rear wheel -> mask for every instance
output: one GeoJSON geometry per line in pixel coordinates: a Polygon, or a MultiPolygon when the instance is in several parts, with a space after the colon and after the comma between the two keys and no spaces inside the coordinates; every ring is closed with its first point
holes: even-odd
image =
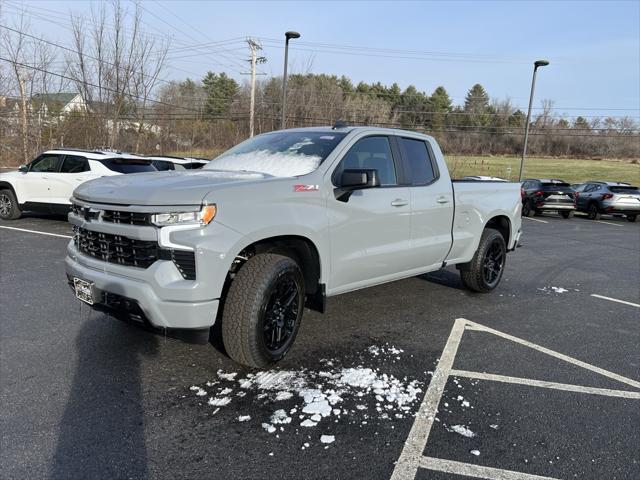
{"type": "Polygon", "coordinates": [[[572,211],[561,211],[560,213],[563,218],[566,219],[572,218],[574,216],[574,212],[572,211]]]}
{"type": "Polygon", "coordinates": [[[303,313],[305,292],[303,275],[297,263],[287,256],[269,253],[256,255],[248,260],[237,273],[229,289],[225,302],[222,320],[222,337],[225,348],[229,356],[238,363],[257,368],[264,367],[283,358],[290,349],[297,334],[303,313]]]}
{"type": "Polygon", "coordinates": [[[11,190],[5,189],[0,191],[0,218],[4,220],[11,220],[19,218],[21,214],[21,211],[14,193],[11,190]]]}
{"type": "Polygon", "coordinates": [[[635,222],[637,217],[637,215],[635,214],[631,215],[627,215],[627,221],[631,222],[635,222]]]}
{"type": "Polygon", "coordinates": [[[535,211],[532,205],[531,206],[531,201],[527,199],[527,200],[524,201],[522,209],[522,216],[528,217],[532,217],[534,215],[535,211]]]}
{"type": "Polygon", "coordinates": [[[601,215],[596,204],[592,202],[589,206],[588,211],[588,218],[594,220],[599,220],[601,217],[601,215]]]}
{"type": "Polygon", "coordinates": [[[479,246],[470,262],[461,266],[460,271],[462,281],[466,288],[476,292],[485,293],[489,292],[496,288],[500,282],[506,261],[506,244],[504,238],[501,233],[493,229],[488,228],[483,231],[479,246]]]}

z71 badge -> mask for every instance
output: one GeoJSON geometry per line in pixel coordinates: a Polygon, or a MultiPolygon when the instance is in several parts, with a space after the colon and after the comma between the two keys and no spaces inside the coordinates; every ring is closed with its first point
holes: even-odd
{"type": "Polygon", "coordinates": [[[294,192],[305,192],[318,191],[319,189],[319,185],[313,185],[298,184],[294,185],[294,192]]]}

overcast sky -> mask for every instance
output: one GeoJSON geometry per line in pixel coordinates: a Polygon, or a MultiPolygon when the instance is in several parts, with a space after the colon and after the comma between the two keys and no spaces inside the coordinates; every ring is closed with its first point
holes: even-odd
{"type": "MultiPolygon", "coordinates": [[[[282,73],[284,32],[295,29],[303,35],[299,40],[291,40],[290,71],[346,75],[354,81],[397,83],[403,88],[411,84],[429,94],[439,85],[445,86],[456,103],[462,103],[465,93],[475,83],[481,83],[493,98],[511,98],[514,104],[526,109],[533,61],[544,57],[552,63],[538,75],[535,107],[539,107],[542,99],[554,100],[556,111],[570,115],[628,115],[636,118],[640,117],[640,1],[436,2],[335,2],[234,2],[146,0],[141,3],[145,28],[156,35],[170,37],[173,50],[165,77],[169,79],[199,78],[208,70],[227,72],[242,82],[249,50],[242,39],[249,36],[262,39],[267,63],[260,67],[267,75],[282,73]],[[187,47],[207,42],[224,42],[199,51],[187,47]]],[[[32,31],[46,39],[70,46],[69,13],[88,15],[93,1],[30,1],[0,0],[2,4],[2,24],[11,24],[22,8],[31,19],[32,31]]],[[[134,9],[133,3],[122,1],[125,8],[134,9]]]]}

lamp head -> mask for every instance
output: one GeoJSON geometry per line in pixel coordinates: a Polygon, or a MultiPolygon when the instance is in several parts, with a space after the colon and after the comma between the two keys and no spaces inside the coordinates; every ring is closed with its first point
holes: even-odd
{"type": "Polygon", "coordinates": [[[285,34],[286,39],[288,40],[293,38],[294,39],[300,38],[300,33],[293,31],[287,31],[285,34]]]}
{"type": "Polygon", "coordinates": [[[538,60],[534,62],[534,65],[536,68],[549,65],[549,61],[547,60],[538,60]]]}

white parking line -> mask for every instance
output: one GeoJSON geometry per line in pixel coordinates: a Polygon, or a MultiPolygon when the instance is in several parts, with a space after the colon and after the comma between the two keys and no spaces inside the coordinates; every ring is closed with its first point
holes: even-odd
{"type": "Polygon", "coordinates": [[[430,457],[422,457],[420,460],[420,467],[433,470],[454,474],[484,479],[503,480],[558,480],[556,478],[523,473],[501,469],[466,463],[430,457]]]}
{"type": "Polygon", "coordinates": [[[524,385],[552,389],[582,393],[615,397],[634,399],[640,399],[640,392],[635,392],[629,391],[590,387],[568,384],[530,379],[469,371],[451,370],[450,375],[458,377],[501,382],[506,383],[524,385]]]}
{"type": "Polygon", "coordinates": [[[392,473],[391,480],[414,480],[419,468],[427,469],[449,473],[493,480],[547,480],[551,478],[497,468],[482,466],[476,464],[429,457],[424,454],[432,426],[436,418],[437,410],[449,377],[456,376],[560,390],[634,399],[640,399],[640,392],[606,389],[490,374],[453,369],[453,365],[461,339],[466,329],[490,333],[528,347],[577,366],[640,389],[640,382],[603,369],[525,340],[462,318],[456,319],[442,354],[414,421],[400,456],[392,473]]]}
{"type": "Polygon", "coordinates": [[[528,217],[525,217],[527,216],[521,218],[525,219],[542,223],[549,223],[549,222],[544,220],[528,217]]]}
{"type": "Polygon", "coordinates": [[[421,461],[430,431],[437,413],[437,408],[444,391],[465,326],[466,320],[459,317],[455,322],[439,361],[437,368],[432,378],[407,439],[404,447],[392,475],[391,480],[406,480],[415,478],[419,462],[421,461]]]}
{"type": "Polygon", "coordinates": [[[603,224],[611,225],[619,227],[623,227],[621,226],[623,225],[610,222],[598,220],[595,220],[595,222],[603,224]]]}
{"type": "Polygon", "coordinates": [[[36,234],[52,236],[57,237],[70,239],[74,237],[71,236],[58,234],[40,231],[25,229],[14,227],[4,226],[0,226],[0,228],[17,231],[32,233],[36,234]]]}
{"type": "Polygon", "coordinates": [[[638,304],[626,301],[613,298],[600,295],[596,294],[591,294],[591,296],[597,298],[606,300],[623,304],[635,307],[640,308],[640,304],[638,304]]]}

